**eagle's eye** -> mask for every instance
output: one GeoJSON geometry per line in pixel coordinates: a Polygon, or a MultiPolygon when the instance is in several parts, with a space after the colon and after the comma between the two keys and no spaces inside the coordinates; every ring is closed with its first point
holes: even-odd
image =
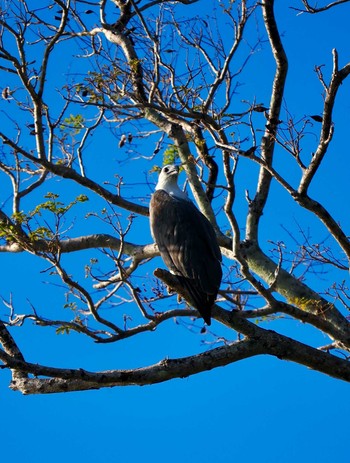
{"type": "Polygon", "coordinates": [[[165,167],[164,170],[165,173],[168,173],[169,169],[168,167],[165,167]]]}

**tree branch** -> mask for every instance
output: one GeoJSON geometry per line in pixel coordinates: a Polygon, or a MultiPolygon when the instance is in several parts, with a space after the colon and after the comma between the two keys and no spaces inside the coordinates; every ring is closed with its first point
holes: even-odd
{"type": "MultiPolygon", "coordinates": [[[[51,379],[34,379],[20,378],[12,380],[11,389],[20,391],[25,394],[64,392],[94,389],[107,387],[154,384],[177,378],[183,378],[242,360],[253,356],[265,354],[271,355],[280,359],[293,361],[336,378],[350,382],[350,363],[333,355],[314,348],[272,331],[264,330],[245,320],[241,319],[247,325],[252,325],[249,330],[255,332],[254,336],[248,337],[243,340],[196,355],[177,359],[166,359],[156,364],[146,367],[130,370],[116,370],[94,373],[83,370],[65,369],[48,367],[29,363],[14,358],[0,351],[0,358],[7,367],[38,376],[46,376],[51,379]]],[[[235,316],[229,315],[231,320],[235,316]]]]}
{"type": "Polygon", "coordinates": [[[0,132],[0,138],[2,138],[3,142],[21,154],[27,159],[43,167],[48,171],[60,177],[72,180],[96,193],[111,203],[132,212],[147,216],[149,215],[148,208],[123,199],[120,195],[114,194],[109,191],[97,183],[85,176],[81,175],[73,169],[60,164],[55,164],[44,159],[38,159],[20,147],[8,137],[4,133],[0,132]]]}
{"type": "Polygon", "coordinates": [[[345,3],[349,2],[349,0],[337,0],[328,4],[323,7],[312,7],[307,0],[301,0],[305,7],[305,9],[303,10],[298,8],[292,7],[291,8],[298,11],[307,13],[314,14],[326,11],[332,8],[345,3]]]}
{"type": "MultiPolygon", "coordinates": [[[[284,90],[288,67],[288,62],[278,30],[274,14],[274,0],[264,0],[262,3],[262,8],[265,25],[276,64],[276,69],[272,87],[272,92],[270,102],[268,120],[261,145],[261,157],[267,166],[271,166],[272,162],[278,123],[283,98],[284,90]]],[[[258,237],[258,227],[259,221],[266,203],[272,177],[268,171],[263,166],[260,170],[256,195],[251,203],[246,223],[246,239],[256,241],[258,237]]]]}
{"type": "Polygon", "coordinates": [[[326,91],[326,96],[324,102],[324,106],[320,140],[316,151],[313,156],[309,166],[305,170],[299,185],[298,191],[301,196],[306,195],[311,182],[320,166],[323,159],[326,153],[333,134],[332,114],[337,93],[340,86],[344,80],[350,73],[350,62],[340,70],[338,68],[338,56],[337,51],[333,48],[333,70],[330,83],[326,91]]]}
{"type": "MultiPolygon", "coordinates": [[[[155,244],[140,245],[120,240],[120,239],[108,234],[96,234],[92,235],[89,235],[57,241],[37,240],[33,243],[33,248],[38,252],[69,253],[88,249],[105,248],[119,250],[122,245],[124,253],[137,259],[142,260],[152,258],[159,254],[155,244]]],[[[17,243],[0,246],[0,252],[22,252],[26,250],[17,243]]]]}

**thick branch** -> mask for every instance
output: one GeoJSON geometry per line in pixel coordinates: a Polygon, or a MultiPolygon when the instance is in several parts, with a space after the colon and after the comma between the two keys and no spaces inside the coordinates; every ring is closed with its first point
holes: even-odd
{"type": "MultiPolygon", "coordinates": [[[[159,254],[155,245],[154,244],[144,245],[139,245],[124,241],[121,240],[109,234],[93,234],[95,235],[90,235],[67,239],[58,242],[54,241],[36,240],[33,244],[34,249],[39,252],[54,252],[67,253],[96,248],[105,248],[117,250],[119,251],[122,244],[124,253],[140,260],[154,257],[159,254]]],[[[0,252],[21,252],[26,250],[16,243],[0,246],[0,252]]]]}
{"type": "MultiPolygon", "coordinates": [[[[240,323],[249,326],[249,330],[256,334],[243,340],[196,355],[177,359],[166,359],[154,365],[132,370],[116,370],[94,373],[83,370],[53,368],[24,362],[13,358],[1,351],[0,358],[8,367],[39,376],[46,376],[52,379],[15,379],[11,384],[12,390],[18,390],[25,394],[63,392],[94,389],[105,387],[154,384],[176,378],[182,378],[218,367],[227,365],[256,355],[269,354],[281,359],[293,361],[336,378],[350,382],[350,363],[347,361],[284,336],[272,331],[264,330],[241,318],[240,323]]],[[[232,320],[235,315],[228,315],[232,320]]]]}

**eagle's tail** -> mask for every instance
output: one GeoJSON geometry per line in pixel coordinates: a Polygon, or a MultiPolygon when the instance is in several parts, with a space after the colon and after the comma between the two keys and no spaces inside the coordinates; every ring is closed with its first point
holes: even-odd
{"type": "Polygon", "coordinates": [[[210,294],[205,293],[201,288],[198,283],[194,280],[177,274],[177,277],[182,286],[186,289],[191,299],[192,305],[197,309],[207,325],[211,325],[211,309],[216,299],[216,295],[210,294]]]}

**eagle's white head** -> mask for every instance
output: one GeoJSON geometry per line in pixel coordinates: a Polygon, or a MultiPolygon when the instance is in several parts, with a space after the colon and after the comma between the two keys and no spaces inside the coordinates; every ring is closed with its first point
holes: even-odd
{"type": "Polygon", "coordinates": [[[177,183],[179,172],[179,166],[171,164],[163,167],[160,173],[157,184],[155,190],[164,190],[170,195],[177,198],[182,199],[188,200],[187,194],[180,189],[177,183]]]}

